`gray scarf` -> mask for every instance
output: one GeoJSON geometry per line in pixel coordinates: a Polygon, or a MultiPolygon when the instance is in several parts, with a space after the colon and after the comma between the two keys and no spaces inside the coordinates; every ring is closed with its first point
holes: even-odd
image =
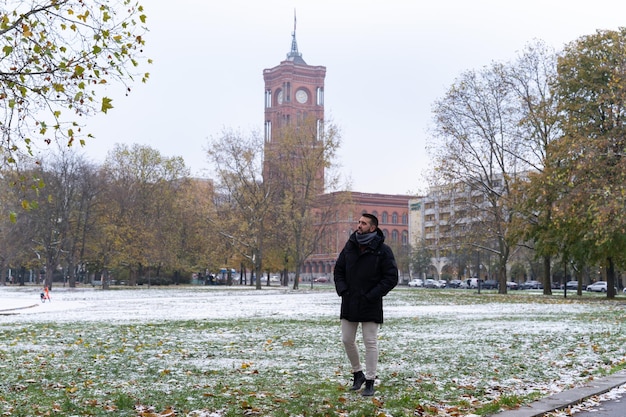
{"type": "Polygon", "coordinates": [[[368,245],[377,235],[376,231],[365,234],[356,234],[356,238],[357,242],[361,245],[368,245]]]}

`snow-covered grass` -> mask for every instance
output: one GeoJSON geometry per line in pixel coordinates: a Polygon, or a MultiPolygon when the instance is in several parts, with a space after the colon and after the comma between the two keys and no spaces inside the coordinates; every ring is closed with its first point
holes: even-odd
{"type": "Polygon", "coordinates": [[[364,398],[348,390],[351,374],[340,340],[338,320],[339,299],[329,285],[295,291],[273,287],[259,291],[246,287],[201,287],[97,290],[53,288],[51,303],[40,304],[37,287],[0,287],[0,337],[0,414],[4,416],[58,415],[69,416],[103,415],[220,417],[249,415],[268,416],[442,416],[487,415],[558,392],[626,367],[626,335],[624,327],[624,297],[610,302],[595,294],[544,297],[538,293],[518,292],[504,296],[487,291],[480,295],[468,290],[432,290],[397,288],[385,299],[385,323],[380,332],[380,363],[375,398],[364,398]]]}

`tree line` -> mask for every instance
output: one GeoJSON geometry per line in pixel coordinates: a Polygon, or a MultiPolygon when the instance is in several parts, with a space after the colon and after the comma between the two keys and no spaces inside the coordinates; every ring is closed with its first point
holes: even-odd
{"type": "Polygon", "coordinates": [[[463,226],[467,240],[450,251],[481,250],[497,258],[496,268],[501,292],[506,292],[507,266],[512,253],[522,248],[530,249],[543,263],[544,294],[551,294],[551,268],[557,263],[570,270],[579,278],[586,265],[605,267],[609,297],[613,297],[617,271],[625,266],[626,254],[625,130],[626,70],[626,29],[601,30],[570,42],[560,51],[553,50],[540,41],[529,44],[512,62],[495,62],[478,70],[470,70],[460,75],[433,108],[434,117],[430,149],[436,162],[433,185],[460,184],[482,197],[480,214],[473,211],[471,198],[456,212],[461,214],[449,221],[463,226]]]}
{"type": "MultiPolygon", "coordinates": [[[[164,156],[148,146],[118,144],[108,153],[103,165],[92,164],[71,148],[50,155],[25,169],[5,170],[1,203],[5,215],[0,230],[0,269],[4,278],[11,274],[15,281],[24,282],[24,271],[33,271],[48,287],[55,280],[61,280],[70,286],[102,279],[105,286],[114,281],[124,281],[130,285],[157,283],[188,283],[193,273],[203,276],[223,269],[249,271],[256,276],[255,285],[260,289],[271,271],[282,271],[283,284],[287,285],[288,272],[295,271],[295,289],[299,284],[299,272],[307,257],[318,248],[339,201],[322,201],[313,184],[322,165],[330,169],[339,138],[338,130],[331,123],[327,124],[321,138],[315,132],[319,146],[305,146],[312,136],[301,134],[310,124],[286,127],[280,153],[271,155],[272,161],[281,161],[281,178],[273,182],[263,178],[264,142],[258,134],[227,130],[209,141],[207,156],[216,175],[215,179],[192,178],[182,158],[164,156]]],[[[329,170],[326,179],[337,178],[329,170]]]]}

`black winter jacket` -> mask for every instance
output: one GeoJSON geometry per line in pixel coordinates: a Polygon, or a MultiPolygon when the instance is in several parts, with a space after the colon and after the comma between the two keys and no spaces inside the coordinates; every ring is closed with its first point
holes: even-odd
{"type": "Polygon", "coordinates": [[[376,229],[377,235],[366,247],[361,248],[356,239],[356,231],[352,234],[339,256],[334,267],[334,281],[337,294],[342,297],[340,318],[355,322],[370,322],[383,323],[383,305],[382,298],[398,284],[398,268],[391,248],[384,243],[384,235],[380,229],[376,229]]]}

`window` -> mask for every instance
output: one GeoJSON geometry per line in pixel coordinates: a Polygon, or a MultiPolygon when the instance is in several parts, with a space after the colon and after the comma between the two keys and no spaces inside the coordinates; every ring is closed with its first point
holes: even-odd
{"type": "Polygon", "coordinates": [[[397,224],[398,222],[398,215],[395,211],[392,215],[392,224],[397,224]]]}
{"type": "Polygon", "coordinates": [[[265,107],[268,108],[272,107],[272,103],[271,101],[272,95],[271,90],[266,90],[265,95],[265,107]]]}
{"type": "Polygon", "coordinates": [[[286,82],[285,84],[284,82],[284,101],[286,102],[290,102],[291,92],[291,86],[290,82],[286,82]]]}
{"type": "Polygon", "coordinates": [[[404,213],[402,216],[402,224],[404,225],[408,224],[408,214],[404,213]]]}
{"type": "Polygon", "coordinates": [[[316,103],[318,105],[323,105],[324,103],[324,89],[320,87],[317,87],[316,92],[316,98],[317,96],[316,103]]]}
{"type": "Polygon", "coordinates": [[[404,246],[408,245],[408,240],[409,240],[408,236],[408,232],[407,231],[403,231],[402,234],[402,245],[404,246]]]}
{"type": "Polygon", "coordinates": [[[265,124],[265,140],[266,142],[270,142],[271,140],[272,131],[271,130],[271,121],[266,121],[265,124]]]}
{"type": "Polygon", "coordinates": [[[391,241],[394,243],[397,243],[399,239],[399,234],[397,230],[393,230],[392,233],[391,237],[391,241]]]}
{"type": "Polygon", "coordinates": [[[383,224],[387,224],[388,222],[388,215],[386,211],[382,213],[382,222],[383,224]]]}

